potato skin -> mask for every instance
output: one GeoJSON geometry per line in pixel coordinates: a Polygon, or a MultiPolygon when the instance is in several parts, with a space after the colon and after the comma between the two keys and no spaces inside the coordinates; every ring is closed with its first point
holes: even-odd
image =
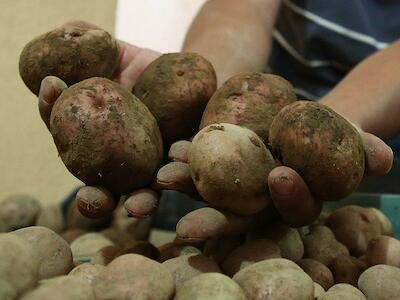
{"type": "Polygon", "coordinates": [[[360,136],[356,129],[344,118],[329,108],[321,104],[307,101],[299,101],[283,108],[272,122],[270,130],[270,143],[274,157],[278,158],[284,165],[292,168],[300,174],[307,184],[311,192],[317,199],[327,201],[337,201],[347,196],[357,188],[364,175],[365,161],[363,144],[360,136]]]}
{"type": "Polygon", "coordinates": [[[273,119],[283,107],[297,100],[294,90],[290,83],[283,78],[276,75],[253,72],[236,75],[227,80],[214,94],[208,103],[201,120],[200,129],[212,124],[219,123],[230,123],[245,127],[255,132],[266,143],[268,143],[269,129],[273,119]]]}
{"type": "Polygon", "coordinates": [[[19,69],[20,75],[26,85],[34,94],[38,95],[41,82],[46,76],[52,75],[61,79],[69,86],[88,78],[93,77],[104,77],[111,78],[119,62],[119,48],[116,40],[107,32],[99,28],[89,27],[87,25],[75,23],[76,24],[67,24],[53,30],[37,37],[28,43],[21,52],[19,63],[19,69]]]}
{"type": "Polygon", "coordinates": [[[271,203],[266,182],[269,173],[275,166],[275,162],[269,151],[258,136],[248,129],[232,124],[222,123],[208,126],[197,133],[192,142],[189,152],[189,164],[192,178],[199,193],[210,206],[222,208],[241,215],[249,215],[260,211],[271,203]]]}
{"type": "Polygon", "coordinates": [[[116,83],[104,78],[90,78],[72,86],[63,92],[54,105],[50,120],[50,130],[61,158],[70,172],[79,179],[88,185],[100,185],[117,194],[125,194],[137,188],[145,186],[151,182],[162,159],[162,140],[156,121],[147,108],[136,97],[116,83]]]}
{"type": "Polygon", "coordinates": [[[155,117],[160,127],[164,141],[169,144],[182,139],[188,139],[197,131],[201,117],[208,101],[216,89],[216,74],[211,64],[203,57],[195,53],[170,53],[163,55],[151,63],[142,73],[137,80],[134,89],[134,93],[150,110],[155,117]]]}
{"type": "Polygon", "coordinates": [[[361,291],[354,287],[348,284],[340,283],[342,284],[337,284],[333,286],[324,294],[319,298],[317,299],[326,300],[335,300],[339,299],[354,300],[367,300],[367,299],[361,291]]]}
{"type": "Polygon", "coordinates": [[[368,266],[361,260],[355,257],[349,256],[339,256],[330,264],[329,268],[332,272],[336,284],[342,283],[346,283],[357,287],[357,283],[359,278],[362,273],[368,266]]]}
{"type": "Polygon", "coordinates": [[[313,281],[321,286],[324,290],[328,290],[330,287],[334,285],[334,280],[332,272],[330,271],[328,267],[327,267],[321,263],[313,259],[303,259],[297,262],[297,264],[311,277],[313,281]]]}
{"type": "Polygon", "coordinates": [[[358,281],[358,286],[361,291],[366,295],[367,299],[374,300],[387,300],[398,299],[400,292],[400,269],[392,266],[384,265],[377,265],[368,269],[362,273],[358,281]]]}
{"type": "Polygon", "coordinates": [[[381,235],[371,240],[369,243],[365,254],[366,258],[366,262],[368,266],[372,266],[382,264],[388,265],[400,268],[400,241],[394,238],[387,236],[381,235]]]}

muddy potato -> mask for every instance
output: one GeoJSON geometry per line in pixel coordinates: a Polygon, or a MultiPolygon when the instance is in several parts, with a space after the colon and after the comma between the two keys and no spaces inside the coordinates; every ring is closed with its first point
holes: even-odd
{"type": "Polygon", "coordinates": [[[357,284],[359,277],[362,273],[367,267],[365,263],[360,259],[350,256],[338,256],[329,266],[329,268],[333,274],[334,280],[336,284],[341,283],[346,283],[357,287],[357,284]]]}
{"type": "Polygon", "coordinates": [[[26,195],[11,195],[0,202],[0,217],[1,223],[4,223],[4,231],[10,231],[34,225],[37,217],[41,210],[41,206],[39,202],[34,198],[30,196],[26,195]]]}
{"type": "Polygon", "coordinates": [[[321,296],[318,300],[336,300],[340,299],[351,300],[368,300],[365,296],[361,291],[354,287],[348,284],[340,283],[342,284],[337,284],[331,287],[326,293],[321,296]]]}
{"type": "Polygon", "coordinates": [[[353,205],[350,205],[339,208],[332,213],[327,220],[327,226],[329,226],[335,235],[336,239],[347,246],[347,247],[354,256],[360,256],[364,254],[367,249],[368,244],[370,240],[382,234],[388,230],[385,220],[386,217],[377,214],[377,210],[353,205]]]}
{"type": "Polygon", "coordinates": [[[371,240],[369,243],[365,254],[366,258],[366,262],[368,266],[372,266],[382,264],[388,265],[400,268],[400,241],[392,237],[386,236],[381,235],[371,240]]]}
{"type": "Polygon", "coordinates": [[[216,89],[216,77],[215,72],[211,64],[203,57],[195,53],[171,53],[163,55],[151,63],[143,72],[136,81],[134,89],[134,93],[150,110],[155,117],[160,127],[162,133],[163,139],[167,143],[172,143],[179,140],[190,138],[198,129],[201,117],[208,101],[216,89]]]}
{"type": "Polygon", "coordinates": [[[58,234],[60,234],[63,230],[65,226],[64,217],[60,207],[56,205],[52,205],[50,206],[44,207],[38,215],[36,221],[35,225],[38,226],[42,226],[50,229],[58,234]]]}
{"type": "Polygon", "coordinates": [[[68,170],[75,176],[88,185],[101,185],[116,194],[127,194],[133,190],[147,185],[152,181],[162,159],[163,149],[160,132],[155,119],[143,103],[133,95],[118,84],[107,79],[94,77],[80,82],[66,89],[56,101],[52,110],[50,120],[50,131],[52,135],[60,156],[68,170]]]}
{"type": "Polygon", "coordinates": [[[293,299],[300,300],[310,300],[314,299],[314,287],[312,279],[296,264],[286,259],[276,258],[255,263],[237,272],[233,278],[241,287],[245,293],[246,299],[253,300],[282,299],[289,300],[293,299]]]}
{"type": "Polygon", "coordinates": [[[189,151],[189,163],[192,178],[199,193],[210,206],[226,209],[238,214],[245,215],[253,214],[270,205],[270,199],[266,179],[269,173],[275,166],[275,161],[267,148],[255,133],[245,128],[232,124],[222,123],[208,126],[202,129],[194,138],[189,151]]]}
{"type": "Polygon", "coordinates": [[[206,274],[201,274],[185,282],[177,291],[174,300],[184,300],[188,299],[195,300],[206,300],[210,299],[217,300],[223,300],[227,299],[234,300],[246,300],[245,296],[242,290],[238,284],[234,281],[228,277],[222,274],[216,273],[204,273],[206,274]]]}
{"type": "Polygon", "coordinates": [[[358,281],[358,287],[366,296],[368,300],[385,300],[398,299],[400,292],[400,268],[395,267],[386,265],[377,265],[367,269],[367,270],[362,273],[358,281]]]}
{"type": "Polygon", "coordinates": [[[334,278],[332,273],[328,267],[317,261],[313,259],[303,259],[297,262],[297,264],[311,277],[314,282],[318,284],[326,290],[327,290],[332,286],[334,285],[334,278]]]}
{"type": "Polygon", "coordinates": [[[293,88],[290,83],[283,78],[279,76],[254,72],[241,74],[232,77],[225,82],[214,94],[208,103],[202,117],[200,129],[212,124],[219,123],[230,123],[245,127],[255,132],[266,143],[268,143],[269,129],[273,119],[283,107],[297,100],[293,88]]]}
{"type": "Polygon", "coordinates": [[[121,299],[152,299],[167,300],[173,297],[175,288],[173,276],[164,266],[159,263],[137,254],[126,254],[117,258],[107,265],[106,269],[97,276],[92,283],[95,294],[96,300],[121,299]]]}
{"type": "Polygon", "coordinates": [[[221,266],[224,274],[228,275],[229,277],[233,277],[238,271],[254,263],[265,260],[273,258],[281,258],[281,252],[279,246],[273,241],[265,239],[255,239],[244,244],[240,246],[235,249],[226,257],[221,266]]]}
{"type": "Polygon", "coordinates": [[[71,22],[37,37],[28,43],[22,51],[19,61],[19,69],[20,75],[26,85],[34,94],[38,95],[41,82],[46,76],[52,75],[61,78],[68,86],[76,83],[91,77],[111,77],[119,62],[119,48],[116,40],[107,32],[99,28],[80,22],[71,22]]]}
{"type": "Polygon", "coordinates": [[[17,236],[25,241],[32,249],[35,256],[35,260],[39,263],[38,276],[39,280],[66,274],[72,269],[72,253],[70,247],[66,241],[53,231],[48,228],[39,226],[30,226],[32,227],[22,228],[11,233],[17,236]]]}
{"type": "Polygon", "coordinates": [[[274,119],[271,125],[269,139],[273,154],[285,165],[297,171],[306,182],[312,194],[319,200],[332,201],[339,200],[347,196],[357,188],[364,174],[365,163],[363,143],[357,130],[345,119],[329,108],[321,104],[307,101],[299,101],[283,108],[274,119]]]}

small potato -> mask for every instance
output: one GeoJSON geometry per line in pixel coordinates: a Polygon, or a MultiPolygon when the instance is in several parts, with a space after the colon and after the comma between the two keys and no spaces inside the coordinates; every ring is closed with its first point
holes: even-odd
{"type": "Polygon", "coordinates": [[[93,290],[90,284],[85,280],[83,280],[77,276],[60,276],[41,281],[39,286],[35,289],[29,292],[22,297],[21,300],[49,300],[53,299],[62,300],[95,300],[93,290]]]}
{"type": "Polygon", "coordinates": [[[116,40],[108,33],[101,29],[83,22],[71,22],[35,38],[26,45],[22,51],[19,62],[19,69],[20,75],[26,85],[34,94],[38,95],[41,82],[46,76],[51,75],[61,78],[68,86],[76,83],[91,77],[111,77],[119,62],[119,48],[116,40]]]}
{"type": "Polygon", "coordinates": [[[255,133],[245,128],[232,124],[222,123],[208,126],[202,129],[194,138],[189,153],[189,163],[192,178],[199,193],[210,206],[223,208],[242,215],[249,215],[260,211],[271,203],[266,182],[269,173],[276,165],[274,159],[267,148],[255,133]]]}
{"type": "Polygon", "coordinates": [[[348,284],[340,283],[342,284],[337,284],[331,287],[326,293],[321,296],[318,300],[336,300],[340,299],[347,300],[368,300],[365,296],[361,291],[354,287],[348,284]]]}
{"type": "Polygon", "coordinates": [[[39,263],[38,275],[38,279],[45,279],[56,276],[67,274],[72,268],[72,254],[71,249],[67,242],[53,231],[45,227],[37,226],[30,226],[32,227],[22,228],[11,233],[17,236],[25,241],[32,249],[34,253],[36,261],[39,263]]]}
{"type": "Polygon", "coordinates": [[[366,256],[366,262],[368,266],[372,266],[380,264],[388,265],[400,268],[400,241],[394,238],[387,236],[382,236],[377,237],[373,239],[369,242],[367,250],[365,254],[366,256]]]}
{"type": "Polygon", "coordinates": [[[334,211],[329,217],[326,224],[331,228],[337,240],[347,246],[351,254],[358,257],[363,255],[367,249],[368,244],[370,240],[382,234],[387,225],[383,224],[383,214],[378,216],[377,210],[353,205],[349,205],[340,208],[334,211]]]}
{"type": "Polygon", "coordinates": [[[271,299],[300,300],[310,300],[314,299],[314,285],[312,279],[296,264],[286,259],[276,258],[255,263],[237,272],[233,278],[242,288],[247,300],[267,300],[271,299]]]}
{"type": "Polygon", "coordinates": [[[88,263],[84,263],[82,264],[77,266],[69,272],[68,276],[74,276],[87,281],[88,284],[91,284],[95,277],[106,268],[103,266],[98,264],[88,263]]]}
{"type": "Polygon", "coordinates": [[[3,297],[17,293],[19,295],[35,286],[38,279],[38,275],[39,263],[36,258],[33,249],[24,240],[13,234],[0,234],[0,286],[5,289],[3,297]]]}
{"type": "Polygon", "coordinates": [[[13,195],[6,198],[0,202],[0,220],[4,223],[5,231],[11,231],[30,226],[34,225],[37,217],[41,210],[41,206],[39,202],[34,198],[30,196],[26,195],[13,195]]]}
{"type": "Polygon", "coordinates": [[[81,260],[90,260],[93,255],[98,251],[103,248],[107,246],[113,246],[114,244],[110,240],[106,238],[102,235],[98,233],[87,233],[75,239],[71,244],[71,249],[74,260],[80,261],[81,260]]]}
{"type": "Polygon", "coordinates": [[[233,277],[238,271],[254,263],[265,260],[273,258],[281,258],[281,252],[279,246],[273,241],[265,239],[257,239],[245,243],[232,251],[226,258],[222,263],[222,267],[223,273],[229,276],[229,277],[233,277]]]}
{"type": "Polygon", "coordinates": [[[148,299],[167,300],[173,297],[175,289],[173,275],[162,265],[141,255],[133,254],[126,254],[117,258],[110,263],[103,272],[102,272],[93,280],[92,284],[95,294],[96,300],[123,299],[148,299]]]}
{"type": "Polygon", "coordinates": [[[60,207],[56,205],[52,205],[50,206],[44,207],[38,215],[37,219],[36,220],[36,226],[42,226],[50,229],[58,234],[60,234],[63,230],[65,226],[64,217],[63,215],[60,207]]]}
{"type": "Polygon", "coordinates": [[[377,265],[368,269],[362,273],[358,281],[358,287],[366,296],[368,300],[390,300],[399,299],[400,291],[400,269],[392,266],[384,265],[377,265]]]}
{"type": "Polygon", "coordinates": [[[174,277],[175,281],[175,285],[178,290],[186,281],[187,281],[203,273],[214,272],[221,273],[220,269],[216,263],[207,257],[201,254],[187,254],[189,255],[184,255],[164,261],[162,265],[172,273],[174,277]]]}
{"type": "Polygon", "coordinates": [[[298,101],[283,108],[273,120],[270,129],[269,139],[273,155],[285,165],[297,171],[307,184],[311,192],[318,200],[337,201],[351,194],[358,186],[364,174],[365,163],[363,143],[357,130],[345,119],[331,109],[319,103],[307,101],[298,101]]]}
{"type": "Polygon", "coordinates": [[[179,140],[190,138],[197,131],[201,117],[208,101],[216,90],[216,74],[211,64],[203,57],[195,53],[170,53],[163,55],[151,63],[142,73],[137,80],[133,91],[136,96],[141,99],[155,117],[160,127],[164,141],[169,144],[179,140]]]}
{"type": "Polygon", "coordinates": [[[346,283],[351,285],[356,286],[360,275],[367,267],[365,263],[361,260],[357,258],[349,256],[338,256],[329,266],[329,268],[332,272],[334,278],[335,284],[342,283],[346,283]]]}
{"type": "Polygon", "coordinates": [[[332,286],[334,285],[334,278],[332,273],[329,269],[328,267],[317,261],[312,259],[303,259],[297,262],[297,264],[312,278],[314,282],[318,284],[326,290],[327,290],[332,286]]]}
{"type": "Polygon", "coordinates": [[[325,295],[325,291],[324,288],[321,287],[318,283],[314,282],[314,300],[320,299],[317,297],[321,297],[324,293],[325,295]]]}
{"type": "Polygon", "coordinates": [[[310,233],[305,235],[303,239],[305,253],[304,258],[310,258],[316,260],[320,262],[326,266],[329,266],[337,257],[342,256],[348,256],[349,252],[347,248],[342,244],[336,240],[332,232],[328,227],[321,225],[311,225],[310,228],[310,233]]]}
{"type": "Polygon", "coordinates": [[[269,129],[273,119],[283,107],[297,100],[294,90],[290,83],[283,78],[272,74],[254,73],[244,73],[232,77],[225,82],[214,94],[208,103],[201,120],[200,129],[212,124],[219,123],[230,123],[245,127],[253,131],[266,143],[268,143],[269,129]]]}
{"type": "Polygon", "coordinates": [[[160,131],[154,117],[143,103],[132,94],[117,83],[105,78],[93,77],[75,84],[64,90],[53,106],[50,118],[50,131],[60,156],[68,170],[76,177],[86,184],[91,186],[96,185],[104,187],[114,194],[123,195],[150,184],[155,176],[163,156],[163,146],[160,131]]]}
{"type": "Polygon", "coordinates": [[[194,300],[210,300],[208,299],[217,300],[246,300],[245,296],[242,290],[238,284],[234,281],[228,277],[222,274],[216,273],[206,273],[198,275],[190,280],[186,281],[177,291],[174,300],[185,300],[189,299],[194,300]]]}

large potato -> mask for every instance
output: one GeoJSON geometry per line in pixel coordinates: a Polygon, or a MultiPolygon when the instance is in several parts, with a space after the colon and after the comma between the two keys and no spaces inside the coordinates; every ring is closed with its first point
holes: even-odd
{"type": "Polygon", "coordinates": [[[362,273],[358,281],[358,286],[361,291],[366,295],[368,300],[396,300],[400,298],[400,269],[392,266],[384,265],[377,265],[368,269],[362,273]]]}
{"type": "Polygon", "coordinates": [[[117,194],[125,194],[137,188],[145,186],[152,181],[162,159],[163,151],[161,136],[156,121],[145,105],[128,91],[116,83],[104,78],[90,78],[72,86],[63,92],[54,104],[50,120],[50,130],[61,158],[70,172],[79,179],[89,185],[100,185],[117,194]]]}
{"type": "Polygon", "coordinates": [[[277,258],[275,259],[270,259],[253,264],[237,272],[233,278],[242,288],[248,300],[313,300],[314,298],[314,285],[312,279],[296,264],[286,259],[277,258]]]}
{"type": "Polygon", "coordinates": [[[208,299],[217,300],[246,300],[245,296],[242,290],[238,284],[234,281],[228,277],[222,274],[216,273],[206,273],[197,276],[186,282],[178,289],[174,299],[177,300],[210,300],[208,299]]]}
{"type": "Polygon", "coordinates": [[[111,77],[119,62],[119,48],[116,40],[107,32],[99,28],[87,24],[83,22],[71,22],[35,38],[26,45],[22,51],[19,62],[19,71],[22,78],[26,85],[33,93],[38,94],[41,82],[46,76],[51,75],[58,77],[70,85],[91,77],[111,77]]]}
{"type": "Polygon", "coordinates": [[[159,125],[164,141],[171,143],[181,139],[185,139],[189,138],[197,131],[201,117],[208,101],[216,89],[216,77],[215,72],[212,66],[206,59],[195,53],[171,53],[163,55],[151,63],[138,78],[134,88],[134,93],[150,110],[155,117],[159,125]]]}
{"type": "Polygon", "coordinates": [[[307,101],[299,101],[285,107],[280,111],[271,124],[269,140],[274,156],[281,160],[284,165],[292,168],[300,174],[307,184],[312,194],[319,200],[332,201],[341,199],[347,196],[357,188],[364,174],[365,163],[363,143],[357,130],[344,118],[329,108],[321,104],[307,101]]]}
{"type": "Polygon", "coordinates": [[[296,101],[296,96],[290,83],[281,77],[272,74],[254,73],[245,73],[234,76],[226,81],[214,94],[208,103],[201,120],[200,129],[212,124],[219,123],[230,123],[245,127],[253,131],[261,137],[265,143],[268,143],[269,129],[273,119],[284,106],[296,101]]]}
{"type": "Polygon", "coordinates": [[[189,162],[191,174],[195,185],[201,196],[212,206],[226,209],[239,214],[246,215],[254,214],[270,204],[269,192],[266,181],[269,173],[275,166],[275,162],[269,151],[258,136],[248,129],[232,124],[222,123],[208,126],[199,131],[194,138],[189,151],[189,162]]]}

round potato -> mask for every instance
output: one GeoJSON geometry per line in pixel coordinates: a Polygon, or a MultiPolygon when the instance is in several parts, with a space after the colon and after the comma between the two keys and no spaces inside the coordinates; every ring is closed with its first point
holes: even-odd
{"type": "Polygon", "coordinates": [[[164,141],[169,144],[182,139],[188,139],[197,131],[201,117],[208,101],[216,89],[216,74],[211,64],[203,57],[195,53],[170,53],[163,55],[151,63],[143,72],[137,80],[134,89],[134,93],[150,110],[155,117],[159,125],[164,141]]]}
{"type": "Polygon", "coordinates": [[[47,76],[52,75],[61,78],[68,86],[76,83],[91,77],[111,77],[119,62],[119,48],[116,40],[107,32],[99,28],[87,24],[83,22],[71,22],[35,38],[26,45],[22,51],[19,61],[19,69],[20,75],[26,85],[34,94],[38,95],[42,80],[47,76]]]}
{"type": "Polygon", "coordinates": [[[365,162],[363,143],[357,130],[344,118],[329,108],[321,104],[308,101],[298,101],[283,108],[274,119],[271,125],[269,139],[273,154],[286,166],[291,167],[300,174],[307,184],[311,192],[317,199],[327,201],[339,200],[351,194],[358,186],[364,174],[365,162]]]}
{"type": "Polygon", "coordinates": [[[88,185],[101,185],[116,194],[126,194],[138,188],[148,185],[153,180],[163,156],[163,147],[160,132],[155,119],[143,103],[128,91],[116,83],[104,78],[91,78],[80,82],[66,89],[56,101],[52,110],[50,120],[50,131],[52,135],[60,156],[68,170],[75,176],[88,185]]]}
{"type": "Polygon", "coordinates": [[[266,181],[269,173],[276,165],[272,156],[267,148],[256,134],[248,129],[232,124],[222,123],[208,126],[199,131],[194,138],[189,151],[189,162],[191,174],[195,185],[201,196],[212,206],[226,209],[238,214],[245,215],[253,214],[270,205],[270,198],[266,181]]]}

